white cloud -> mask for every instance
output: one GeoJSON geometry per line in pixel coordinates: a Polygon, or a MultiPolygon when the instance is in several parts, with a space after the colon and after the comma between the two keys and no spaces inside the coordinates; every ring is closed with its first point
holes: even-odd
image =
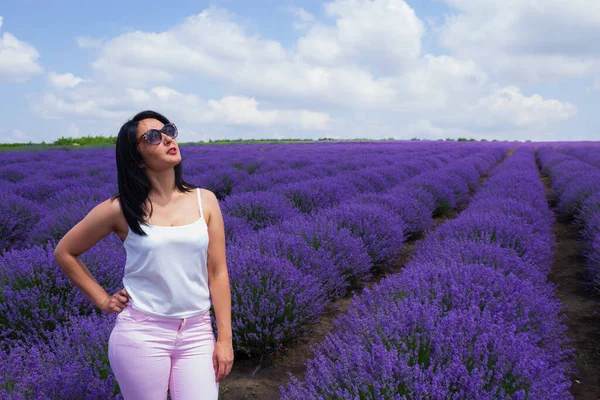
{"type": "Polygon", "coordinates": [[[470,58],[496,74],[498,78],[508,82],[540,82],[567,77],[578,77],[600,68],[600,46],[596,46],[600,32],[600,1],[576,0],[567,2],[560,0],[547,0],[542,3],[535,0],[510,0],[499,2],[492,0],[445,0],[448,4],[459,12],[448,17],[439,31],[440,42],[458,56],[470,58]]]}
{"type": "Polygon", "coordinates": [[[427,54],[418,61],[412,70],[392,80],[393,86],[397,89],[399,94],[396,102],[395,111],[410,112],[436,112],[444,110],[454,110],[459,104],[471,101],[487,93],[488,89],[488,78],[486,72],[473,62],[469,60],[461,60],[448,56],[435,56],[427,54]]]}
{"type": "Polygon", "coordinates": [[[90,88],[65,94],[69,99],[63,99],[52,93],[47,93],[40,102],[34,103],[34,111],[47,118],[58,118],[65,116],[77,115],[101,119],[124,119],[141,109],[153,109],[162,110],[177,119],[192,124],[213,124],[259,126],[283,126],[299,129],[325,129],[332,119],[328,114],[301,109],[261,109],[256,99],[242,96],[226,96],[218,100],[205,100],[194,94],[185,94],[165,86],[156,86],[147,91],[139,89],[127,89],[119,95],[116,89],[108,91],[116,94],[101,96],[101,91],[96,88],[90,88]]]}
{"type": "Polygon", "coordinates": [[[295,19],[292,23],[293,28],[297,31],[304,31],[308,29],[313,26],[316,20],[313,14],[309,13],[301,7],[291,6],[281,8],[284,9],[283,10],[292,14],[295,19]]]}
{"type": "MultiPolygon", "coordinates": [[[[577,114],[576,105],[542,97],[535,93],[522,93],[518,86],[496,81],[493,61],[502,69],[502,59],[483,60],[465,49],[481,44],[481,53],[487,51],[483,43],[485,32],[496,33],[494,26],[480,27],[455,54],[441,55],[423,54],[421,46],[426,28],[404,0],[336,0],[323,6],[328,21],[319,21],[293,7],[298,17],[305,20],[307,29],[293,46],[286,48],[280,42],[247,32],[228,11],[213,6],[164,32],[127,32],[102,43],[92,67],[94,75],[86,80],[65,73],[63,86],[74,85],[69,91],[48,92],[33,102],[32,108],[47,119],[81,114],[87,118],[124,120],[141,109],[163,110],[171,116],[190,125],[210,126],[213,133],[220,134],[222,127],[252,127],[271,132],[273,127],[327,131],[327,136],[356,134],[361,137],[373,137],[372,129],[379,136],[392,137],[403,131],[455,136],[474,132],[512,135],[516,132],[535,135],[548,129],[549,124],[567,119],[577,114]],[[179,90],[198,79],[209,80],[214,88],[223,82],[228,91],[207,99],[199,96],[190,89],[179,90]]],[[[456,16],[447,20],[444,32],[448,33],[456,16]]],[[[460,6],[466,9],[475,3],[464,0],[460,6]]],[[[555,73],[556,66],[546,66],[555,73]]]]}
{"type": "Polygon", "coordinates": [[[310,13],[303,9],[304,8],[294,6],[290,6],[286,9],[302,22],[311,22],[315,20],[315,17],[310,13]]]}
{"type": "Polygon", "coordinates": [[[420,54],[424,25],[407,3],[402,0],[384,0],[376,1],[354,0],[336,0],[325,5],[325,12],[331,18],[335,18],[335,26],[316,25],[303,37],[298,40],[298,53],[302,58],[325,65],[342,63],[359,65],[379,75],[395,75],[407,69],[420,54]]]}
{"type": "MultiPolygon", "coordinates": [[[[27,43],[19,40],[8,32],[4,32],[0,40],[0,80],[19,82],[25,81],[35,74],[41,73],[43,69],[36,61],[39,57],[39,53],[34,47],[27,43]]],[[[0,29],[1,29],[4,17],[0,16],[0,29]]]]}
{"type": "Polygon", "coordinates": [[[325,67],[309,63],[293,51],[285,49],[279,42],[246,34],[241,27],[230,20],[229,12],[212,7],[199,14],[189,17],[181,24],[166,32],[159,33],[131,32],[107,41],[98,59],[91,66],[102,79],[112,83],[126,82],[129,87],[141,88],[156,84],[166,84],[174,82],[176,76],[187,74],[201,75],[234,84],[236,88],[252,95],[316,100],[323,104],[342,104],[358,106],[374,106],[388,102],[394,97],[394,90],[383,80],[375,79],[370,71],[355,65],[344,65],[325,67]]]}
{"type": "Polygon", "coordinates": [[[84,79],[76,76],[71,73],[59,74],[52,71],[48,73],[48,80],[50,84],[54,87],[59,89],[68,88],[72,88],[81,83],[87,81],[84,79]]]}
{"type": "Polygon", "coordinates": [[[204,100],[194,94],[184,94],[164,86],[152,87],[148,92],[138,91],[130,92],[141,102],[137,104],[138,108],[142,108],[146,105],[161,103],[161,108],[186,120],[193,123],[256,126],[274,126],[279,125],[303,129],[323,129],[331,119],[327,114],[302,110],[259,109],[259,103],[256,99],[243,96],[226,96],[218,100],[204,100]]]}
{"type": "Polygon", "coordinates": [[[58,94],[50,92],[45,93],[39,98],[32,99],[31,108],[33,112],[45,118],[52,119],[61,119],[65,116],[75,116],[86,117],[94,119],[124,119],[130,114],[126,109],[120,108],[122,100],[115,96],[103,95],[97,90],[88,91],[89,95],[83,95],[84,92],[77,93],[73,92],[66,94],[58,94]]]}
{"type": "Polygon", "coordinates": [[[262,125],[266,126],[277,125],[291,125],[303,129],[324,129],[331,119],[328,114],[303,110],[274,110],[262,111],[258,109],[258,103],[255,99],[237,96],[227,96],[217,101],[213,100],[209,100],[207,104],[210,111],[207,115],[210,120],[218,120],[225,121],[229,123],[245,125],[262,125]]]}
{"type": "Polygon", "coordinates": [[[577,108],[575,105],[551,99],[546,100],[537,94],[528,97],[523,95],[518,87],[514,86],[499,88],[489,95],[480,99],[472,110],[476,125],[487,127],[495,125],[510,124],[519,127],[526,128],[540,126],[545,128],[551,123],[566,119],[577,114],[577,108]]]}
{"type": "Polygon", "coordinates": [[[492,85],[493,91],[471,103],[465,103],[458,107],[457,113],[440,116],[439,121],[454,126],[467,126],[471,129],[496,131],[512,127],[518,129],[529,129],[529,134],[535,134],[535,130],[545,130],[553,123],[564,120],[577,114],[577,107],[572,104],[551,99],[545,99],[537,94],[526,96],[522,94],[519,88],[515,86],[499,87],[492,85]]]}

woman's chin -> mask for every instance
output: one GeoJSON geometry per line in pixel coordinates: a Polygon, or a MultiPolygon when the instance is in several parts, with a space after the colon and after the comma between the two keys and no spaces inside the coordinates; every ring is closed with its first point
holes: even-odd
{"type": "Polygon", "coordinates": [[[167,158],[167,162],[172,165],[176,165],[180,163],[182,161],[182,157],[178,154],[176,155],[172,155],[167,158]]]}

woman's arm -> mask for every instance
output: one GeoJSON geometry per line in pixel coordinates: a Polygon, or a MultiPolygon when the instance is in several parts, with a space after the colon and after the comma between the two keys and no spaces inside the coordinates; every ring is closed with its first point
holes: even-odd
{"type": "Polygon", "coordinates": [[[225,242],[224,224],[219,204],[215,194],[208,190],[203,190],[203,197],[206,201],[209,211],[208,226],[209,238],[208,259],[207,263],[209,286],[217,324],[218,335],[213,354],[213,364],[217,383],[227,376],[232,369],[234,358],[232,339],[231,314],[231,300],[230,287],[226,263],[225,242]]]}
{"type": "Polygon", "coordinates": [[[115,230],[116,222],[115,214],[120,212],[118,200],[109,199],[95,207],[59,241],[54,251],[54,257],[57,263],[74,285],[78,287],[93,304],[101,309],[110,296],[97,282],[78,256],[84,253],[102,239],[115,230]]]}
{"type": "Polygon", "coordinates": [[[207,265],[208,271],[209,287],[216,318],[218,333],[218,341],[231,343],[232,339],[231,316],[231,299],[230,286],[226,262],[225,242],[224,223],[218,200],[215,195],[211,191],[204,189],[202,193],[202,198],[208,206],[209,212],[208,232],[209,236],[208,258],[207,265]]]}

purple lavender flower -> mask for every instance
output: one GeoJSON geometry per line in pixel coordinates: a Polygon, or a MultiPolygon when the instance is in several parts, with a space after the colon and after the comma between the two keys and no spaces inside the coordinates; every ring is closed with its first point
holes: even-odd
{"type": "Polygon", "coordinates": [[[242,248],[231,245],[227,251],[227,261],[232,289],[232,320],[234,348],[250,355],[257,354],[259,355],[278,350],[285,342],[300,335],[322,312],[326,303],[324,290],[314,276],[304,274],[292,265],[289,260],[261,253],[258,249],[242,248]]]}

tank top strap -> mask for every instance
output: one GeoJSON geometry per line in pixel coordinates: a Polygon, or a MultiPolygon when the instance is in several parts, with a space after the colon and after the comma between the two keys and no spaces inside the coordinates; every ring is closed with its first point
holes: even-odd
{"type": "Polygon", "coordinates": [[[199,206],[200,214],[201,218],[204,219],[202,208],[201,197],[200,192],[200,188],[197,188],[198,206],[199,206]]]}

